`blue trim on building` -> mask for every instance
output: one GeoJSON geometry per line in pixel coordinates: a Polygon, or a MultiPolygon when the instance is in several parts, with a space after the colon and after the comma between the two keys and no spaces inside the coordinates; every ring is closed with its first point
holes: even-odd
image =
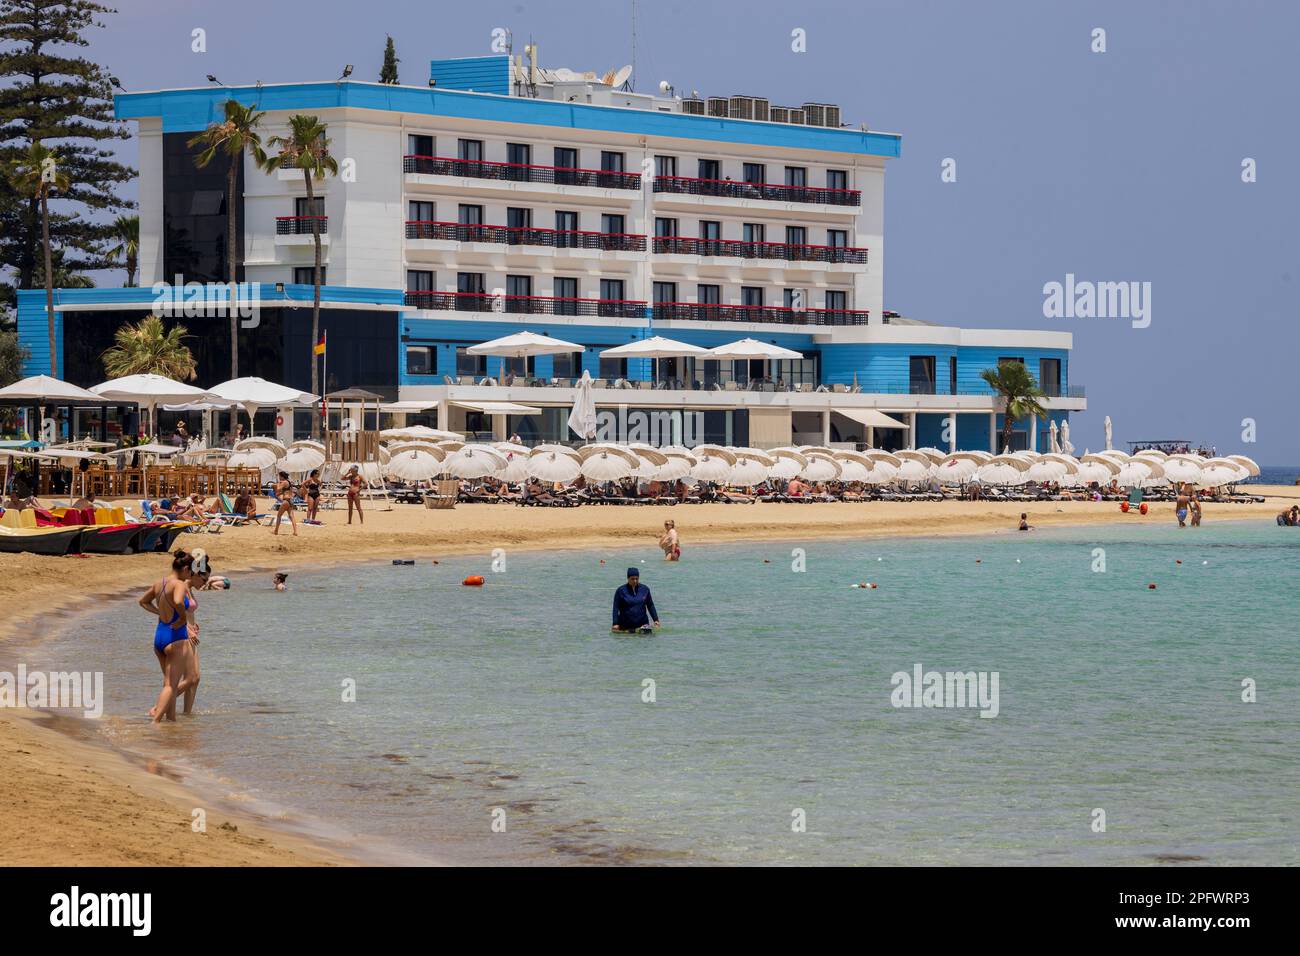
{"type": "Polygon", "coordinates": [[[893,158],[900,155],[902,137],[896,134],[771,123],[575,103],[444,89],[433,89],[342,81],[249,87],[226,87],[115,94],[115,116],[121,120],[161,117],[163,132],[194,132],[222,119],[225,101],[233,98],[262,110],[305,111],[345,108],[393,111],[494,122],[527,124],[638,135],[649,135],[780,148],[842,152],[893,158]]]}
{"type": "Polygon", "coordinates": [[[510,94],[511,69],[509,55],[494,55],[448,59],[435,59],[431,61],[430,76],[437,88],[504,95],[510,94]]]}

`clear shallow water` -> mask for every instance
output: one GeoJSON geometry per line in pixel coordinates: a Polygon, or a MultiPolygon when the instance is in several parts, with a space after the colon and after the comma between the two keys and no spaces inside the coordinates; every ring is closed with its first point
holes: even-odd
{"type": "Polygon", "coordinates": [[[1181,531],[1135,522],[1130,526],[971,538],[690,545],[681,565],[665,565],[653,550],[508,555],[507,573],[492,574],[488,554],[398,568],[384,563],[292,575],[289,593],[274,594],[265,575],[239,577],[234,592],[201,594],[203,677],[197,718],[157,731],[142,720],[160,685],[146,616],[133,604],[117,604],[25,657],[44,666],[106,670],[108,716],[95,725],[116,744],[200,769],[226,792],[334,823],[412,855],[463,861],[972,864],[1153,863],[1167,855],[1202,857],[1208,863],[1300,863],[1300,667],[1296,656],[1300,531],[1237,521],[1181,531]],[[974,709],[895,709],[890,703],[892,673],[924,669],[1000,672],[1000,716],[982,720],[974,709]],[[627,564],[642,561],[666,628],[652,638],[609,635],[609,602],[627,564]],[[1239,702],[1243,677],[1258,680],[1259,703],[1239,702]],[[791,572],[791,548],[807,549],[807,572],[791,572]],[[1093,808],[1106,810],[1107,833],[1090,831],[1093,808]],[[357,681],[357,702],[340,702],[344,678],[357,681]],[[806,811],[807,833],[790,831],[795,808],[806,811]],[[496,807],[506,809],[506,833],[490,831],[496,807]],[[487,576],[484,589],[458,585],[471,572],[487,576]],[[1106,549],[1106,572],[1092,572],[1096,547],[1106,549]],[[641,701],[645,679],[655,680],[657,702],[641,701]]]}

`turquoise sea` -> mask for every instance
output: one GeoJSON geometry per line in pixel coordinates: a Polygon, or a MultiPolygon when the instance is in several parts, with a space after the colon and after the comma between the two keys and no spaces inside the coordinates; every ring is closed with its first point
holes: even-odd
{"type": "Polygon", "coordinates": [[[836,864],[1152,864],[1185,857],[1211,864],[1300,864],[1300,681],[1295,620],[1300,608],[1300,530],[1240,521],[1183,530],[1150,524],[942,539],[824,540],[694,546],[683,514],[684,560],[665,565],[656,549],[505,554],[505,571],[493,573],[491,552],[399,567],[383,562],[291,574],[288,593],[274,593],[267,574],[237,576],[233,592],[201,594],[203,680],[197,717],[155,729],[143,718],[160,685],[148,617],[132,602],[108,603],[49,642],[21,651],[30,667],[104,670],[108,703],[92,729],[117,746],[180,768],[199,789],[296,826],[351,837],[382,860],[480,862],[836,864]],[[998,673],[998,716],[984,719],[975,708],[895,708],[891,675],[922,670],[998,673]],[[609,634],[609,602],[628,565],[642,563],[665,626],[650,638],[609,634]],[[468,573],[487,577],[482,589],[459,586],[468,573]],[[1246,679],[1256,682],[1256,703],[1242,702],[1246,679]],[[355,702],[343,701],[345,681],[355,681],[355,702]]]}

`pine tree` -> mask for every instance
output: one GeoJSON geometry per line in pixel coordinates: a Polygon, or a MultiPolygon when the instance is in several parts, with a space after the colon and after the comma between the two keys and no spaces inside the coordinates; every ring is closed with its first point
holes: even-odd
{"type": "MultiPolygon", "coordinates": [[[[129,129],[113,117],[111,78],[104,68],[78,55],[74,48],[89,45],[83,34],[90,28],[104,26],[96,17],[117,12],[93,0],[0,0],[0,169],[21,163],[35,141],[57,143],[61,167],[73,184],[68,192],[57,197],[57,207],[50,210],[50,243],[62,250],[62,266],[70,273],[113,267],[114,263],[106,254],[115,229],[110,214],[136,205],[118,195],[118,189],[136,175],[134,170],[113,160],[112,141],[130,139],[129,129]]],[[[13,270],[17,289],[36,288],[42,254],[42,221],[39,197],[19,193],[5,175],[0,177],[0,270],[13,270]]]]}
{"type": "Polygon", "coordinates": [[[396,54],[392,35],[388,36],[384,54],[384,58],[379,79],[380,83],[395,85],[399,83],[397,66],[400,61],[396,54]]]}

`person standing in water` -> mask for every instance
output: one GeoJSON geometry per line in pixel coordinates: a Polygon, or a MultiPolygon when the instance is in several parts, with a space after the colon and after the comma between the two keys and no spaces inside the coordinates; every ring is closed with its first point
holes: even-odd
{"type": "Polygon", "coordinates": [[[647,626],[660,627],[660,621],[649,588],[639,583],[639,569],[630,566],[627,570],[627,583],[617,589],[613,601],[612,632],[635,632],[647,626]]]}
{"type": "MultiPolygon", "coordinates": [[[[196,605],[190,595],[188,582],[193,573],[196,558],[182,549],[178,549],[173,555],[172,574],[149,588],[139,601],[140,606],[157,617],[154,635],[154,650],[164,675],[164,684],[154,707],[148,713],[155,724],[165,719],[174,721],[176,700],[185,693],[189,686],[191,645],[189,639],[189,614],[196,605]]],[[[201,560],[206,568],[206,555],[200,555],[201,560]]]]}
{"type": "Polygon", "coordinates": [[[680,559],[681,552],[678,533],[676,529],[674,520],[669,519],[664,522],[664,532],[659,541],[659,545],[664,552],[666,561],[676,561],[680,559]]]}
{"type": "MultiPolygon", "coordinates": [[[[200,679],[199,650],[199,627],[195,614],[197,607],[197,601],[191,598],[191,606],[186,614],[190,651],[189,670],[187,676],[188,685],[184,691],[183,713],[189,716],[192,712],[200,679]]],[[[193,553],[191,566],[192,572],[189,582],[190,591],[214,589],[210,564],[204,549],[196,548],[193,553]]]]}
{"type": "Polygon", "coordinates": [[[1180,528],[1186,527],[1186,522],[1190,500],[1188,490],[1189,486],[1185,484],[1180,487],[1176,501],[1175,514],[1180,528]]]}
{"type": "Polygon", "coordinates": [[[346,476],[347,486],[348,520],[348,524],[351,525],[354,505],[360,523],[364,525],[364,517],[361,504],[360,492],[362,485],[362,479],[357,465],[353,465],[346,476]]]}
{"type": "Polygon", "coordinates": [[[278,473],[279,480],[274,488],[274,494],[277,501],[277,509],[273,522],[273,534],[278,535],[280,526],[283,516],[287,514],[291,523],[293,536],[298,536],[293,498],[293,487],[286,472],[282,471],[278,473]]]}

